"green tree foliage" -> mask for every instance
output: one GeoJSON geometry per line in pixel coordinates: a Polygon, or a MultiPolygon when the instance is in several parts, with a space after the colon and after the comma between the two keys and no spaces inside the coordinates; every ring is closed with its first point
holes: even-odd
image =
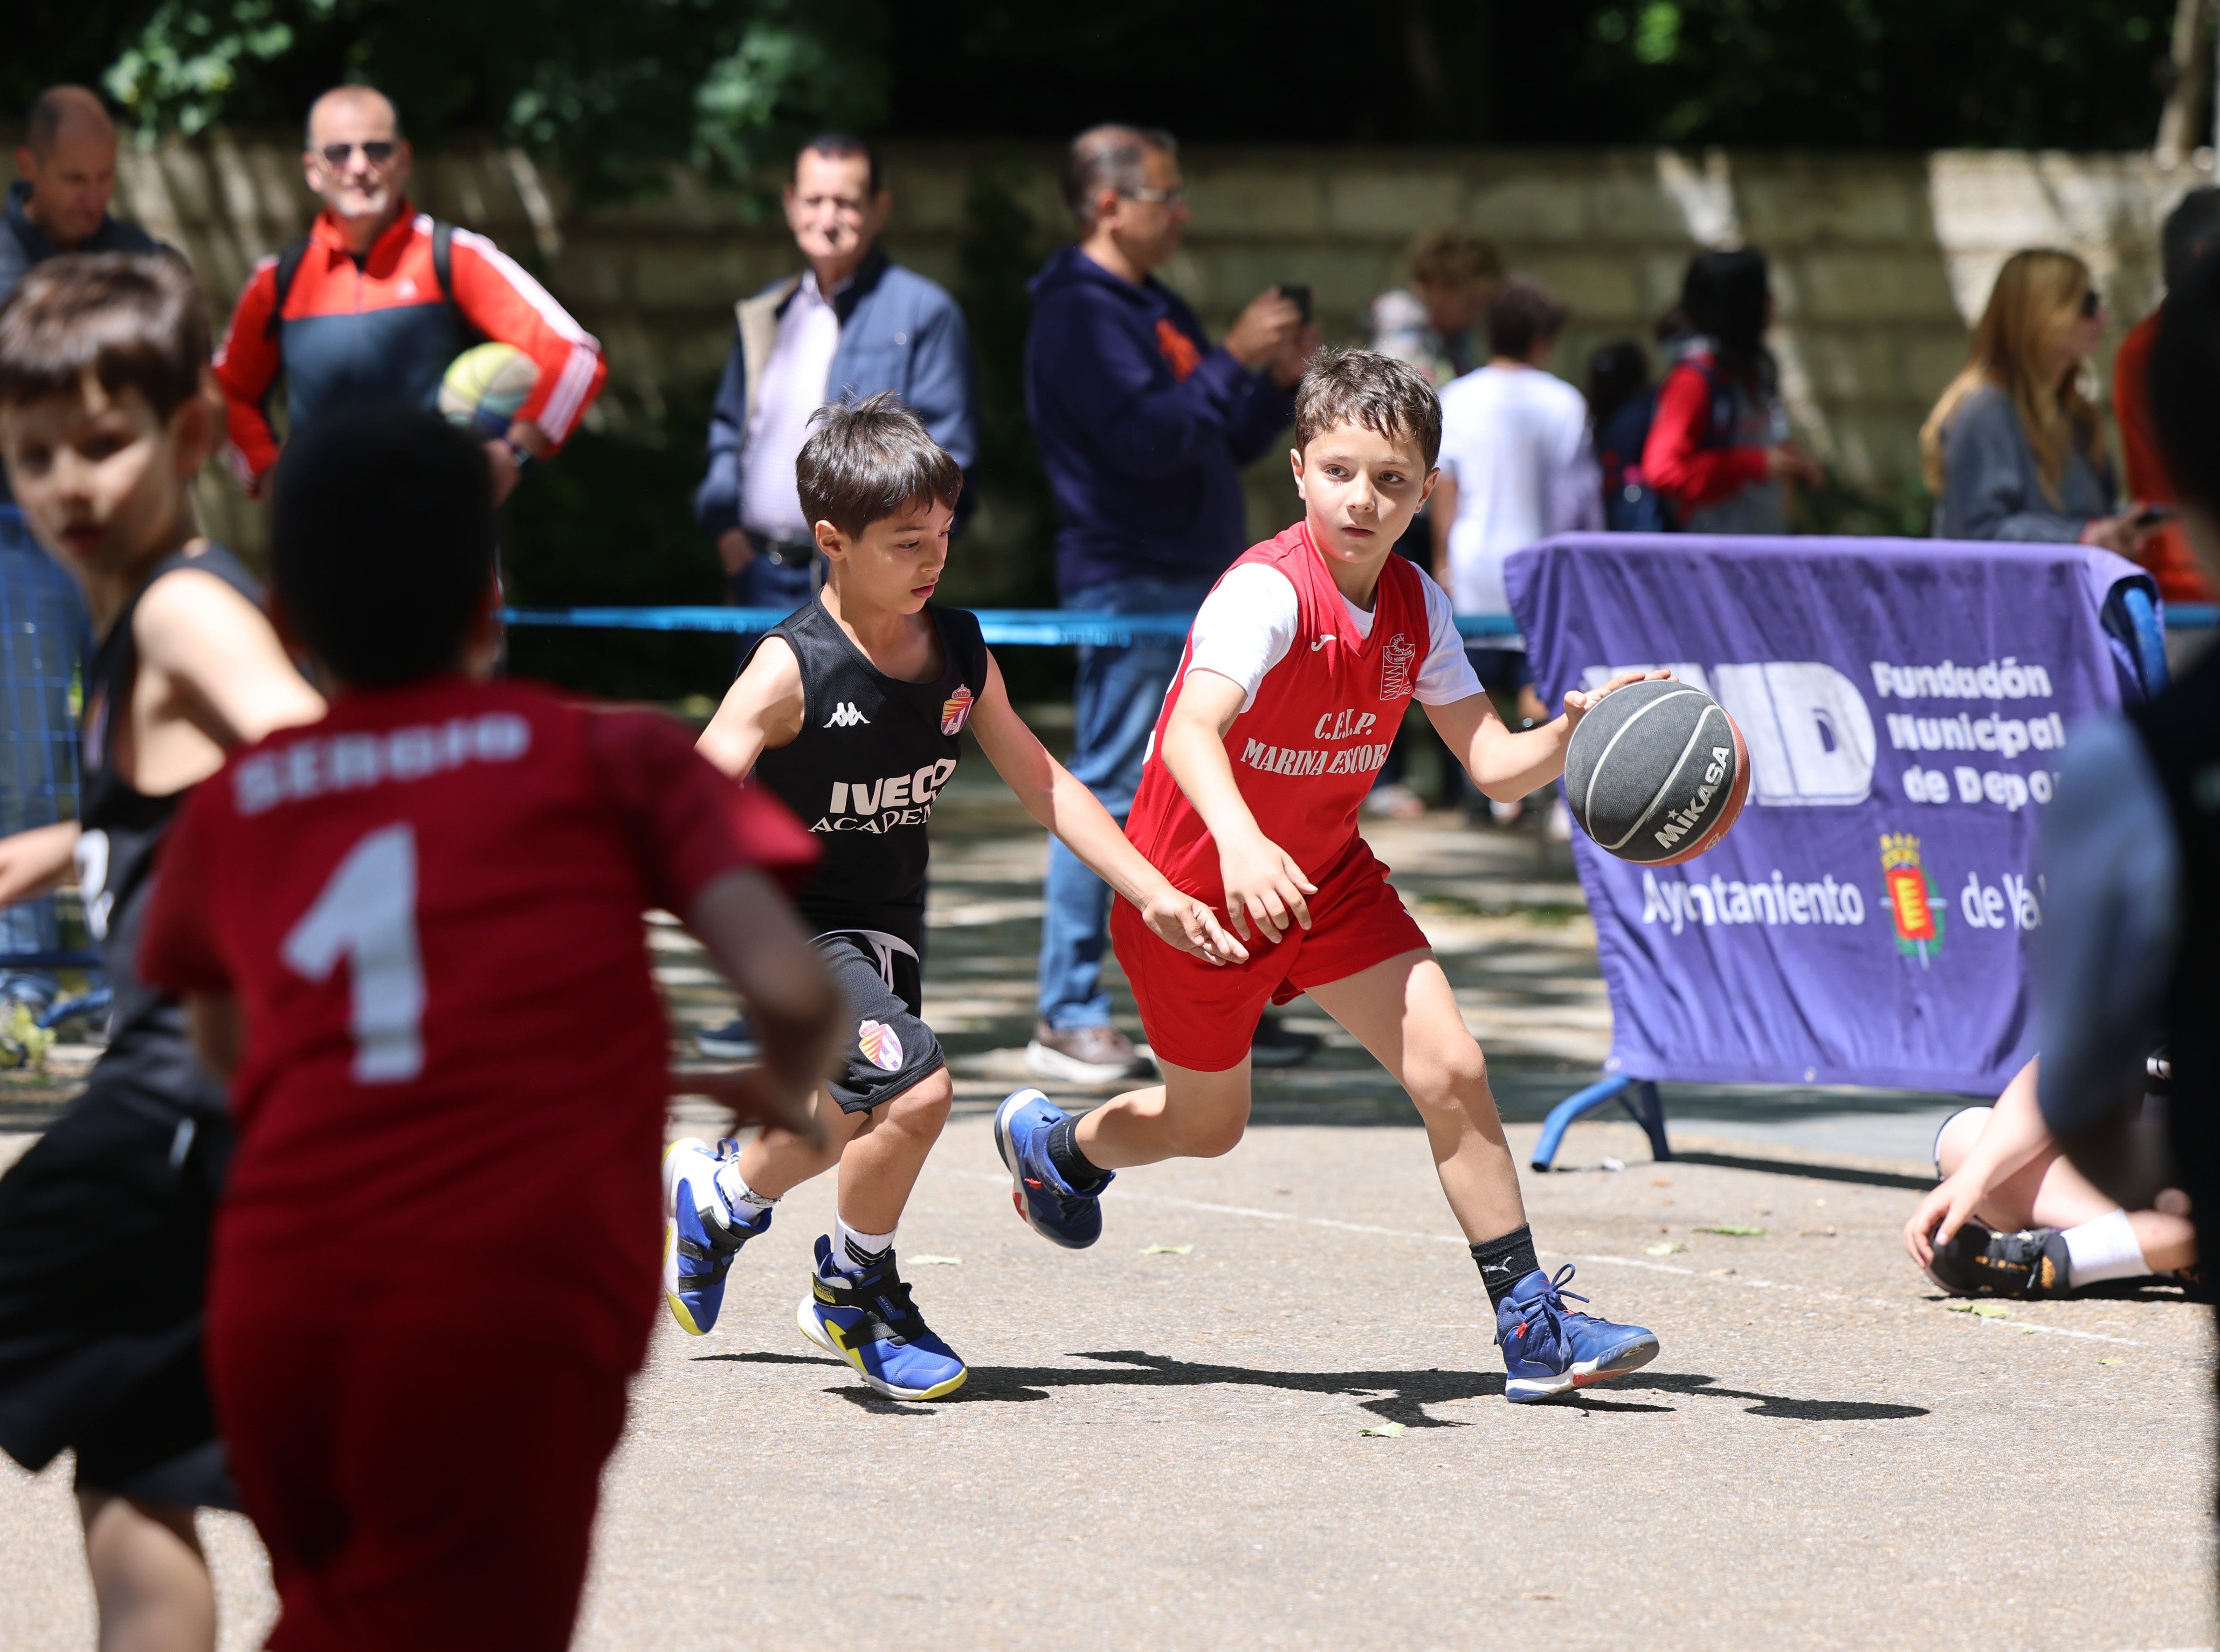
{"type": "Polygon", "coordinates": [[[486,131],[525,146],[589,193],[616,191],[655,178],[661,163],[683,161],[741,178],[783,151],[805,126],[876,124],[883,111],[888,76],[881,8],[872,0],[810,4],[802,0],[162,0],[122,36],[128,42],[105,73],[106,87],[147,132],[196,131],[215,122],[295,122],[318,90],[342,80],[369,81],[392,95],[418,141],[435,145],[452,130],[486,131]]]}

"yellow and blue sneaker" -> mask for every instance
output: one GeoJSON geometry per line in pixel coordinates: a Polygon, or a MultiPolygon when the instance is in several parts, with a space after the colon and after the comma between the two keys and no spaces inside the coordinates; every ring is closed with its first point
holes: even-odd
{"type": "Polygon", "coordinates": [[[1497,1306],[1498,1344],[1503,1348],[1506,1368],[1506,1398],[1517,1404],[1539,1400],[1637,1369],[1656,1357],[1660,1347],[1656,1334],[1642,1327],[1618,1325],[1567,1309],[1566,1302],[1588,1300],[1562,1289],[1576,1271],[1568,1262],[1553,1278],[1538,1269],[1523,1277],[1497,1306]]]}
{"type": "Polygon", "coordinates": [[[993,1124],[997,1151],[1013,1178],[1013,1200],[1018,1214],[1033,1231],[1064,1248],[1084,1249],[1096,1243],[1103,1229],[1100,1195],[1115,1175],[1107,1172],[1084,1193],[1074,1188],[1055,1167],[1049,1151],[1050,1133],[1069,1117],[1035,1088],[1012,1093],[999,1107],[993,1124]]]}
{"type": "Polygon", "coordinates": [[[815,1244],[816,1269],[810,1294],[798,1306],[797,1323],[803,1334],[816,1346],[845,1360],[877,1393],[894,1400],[925,1400],[940,1398],[959,1388],[969,1376],[964,1362],[926,1325],[911,1300],[911,1286],[901,1280],[891,1250],[865,1269],[851,1274],[833,1265],[830,1237],[820,1235],[815,1244]]]}
{"type": "Polygon", "coordinates": [[[663,1287],[670,1309],[679,1325],[691,1335],[704,1335],[714,1326],[720,1308],[726,1275],[733,1259],[747,1241],[768,1230],[773,1213],[768,1208],[750,1222],[737,1221],[714,1181],[722,1157],[698,1138],[687,1138],[671,1143],[663,1160],[666,1237],[663,1263],[663,1287]]]}

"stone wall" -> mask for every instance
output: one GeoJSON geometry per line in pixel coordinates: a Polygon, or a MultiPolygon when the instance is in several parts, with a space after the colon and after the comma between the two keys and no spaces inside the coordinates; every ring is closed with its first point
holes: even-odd
{"type": "MultiPolygon", "coordinates": [[[[2067,246],[2090,261],[2111,302],[2116,338],[2157,296],[2156,225],[2168,204],[2210,170],[2159,171],[2147,156],[1955,152],[1904,156],[1612,150],[1195,148],[1183,157],[1194,214],[1185,250],[1165,273],[1217,329],[1257,290],[1279,279],[1312,284],[1331,337],[1356,339],[1370,296],[1399,279],[1402,248],[1419,230],[1461,225],[1493,237],[1512,264],[1550,284],[1574,309],[1556,365],[1575,379],[1590,347],[1609,337],[1647,337],[1693,248],[1741,240],[1774,258],[1785,388],[1803,435],[1855,493],[1905,505],[1916,489],[1918,425],[1963,357],[1967,329],[2004,256],[2021,246],[2067,246]]],[[[604,420],[652,426],[672,401],[699,403],[729,346],[733,300],[794,267],[793,250],[775,210],[675,172],[667,191],[642,202],[579,209],[522,155],[485,148],[424,161],[417,193],[433,212],[486,230],[530,265],[605,343],[613,369],[604,420]]],[[[190,252],[221,315],[254,261],[301,231],[311,208],[288,139],[222,134],[125,155],[118,208],[190,252]]],[[[981,302],[965,280],[1031,221],[1031,259],[1063,231],[1054,147],[903,144],[887,158],[895,207],[885,240],[896,257],[981,302]]],[[[1260,529],[1289,514],[1284,471],[1275,458],[1252,477],[1253,514],[1260,529]]],[[[228,504],[220,514],[251,542],[253,526],[228,504]]]]}

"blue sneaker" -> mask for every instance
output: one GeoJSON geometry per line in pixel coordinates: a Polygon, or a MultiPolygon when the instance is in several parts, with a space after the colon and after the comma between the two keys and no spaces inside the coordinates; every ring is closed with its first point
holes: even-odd
{"type": "Polygon", "coordinates": [[[1507,1375],[1505,1397],[1514,1403],[1531,1402],[1596,1383],[1646,1365],[1659,1351],[1658,1338],[1649,1329],[1612,1323],[1566,1309],[1566,1302],[1588,1300],[1562,1288],[1576,1270],[1568,1262],[1553,1279],[1539,1269],[1524,1276],[1497,1307],[1498,1343],[1504,1350],[1507,1375]]]}
{"type": "Polygon", "coordinates": [[[879,1394],[899,1400],[938,1400],[961,1387],[969,1375],[963,1361],[926,1325],[911,1300],[911,1287],[900,1279],[892,1251],[872,1266],[853,1275],[836,1269],[831,1260],[831,1238],[821,1235],[815,1243],[816,1270],[811,1294],[801,1300],[796,1313],[800,1330],[814,1344],[845,1360],[879,1394]]]}
{"type": "Polygon", "coordinates": [[[730,1262],[747,1241],[768,1230],[773,1212],[767,1208],[751,1223],[737,1222],[714,1180],[722,1158],[699,1138],[677,1139],[666,1149],[663,1164],[666,1219],[666,1239],[663,1266],[663,1287],[675,1319],[690,1335],[706,1335],[717,1321],[730,1262]]]}
{"type": "Polygon", "coordinates": [[[998,1152],[1013,1177],[1013,1200],[1017,1212],[1028,1226],[1052,1242],[1067,1248],[1083,1249],[1095,1244],[1103,1228],[1099,1194],[1115,1175],[1107,1172],[1092,1193],[1079,1194],[1054,1169],[1046,1150],[1049,1131],[1068,1116],[1037,1089],[1028,1088],[1013,1094],[998,1107],[994,1127],[998,1152]]]}

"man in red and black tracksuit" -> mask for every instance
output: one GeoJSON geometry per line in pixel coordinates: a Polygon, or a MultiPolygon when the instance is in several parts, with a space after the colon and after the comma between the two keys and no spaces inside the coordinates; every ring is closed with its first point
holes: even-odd
{"type": "Polygon", "coordinates": [[[527,272],[483,235],[439,225],[411,206],[405,193],[413,157],[390,102],[371,88],[349,85],[325,93],[310,109],[303,167],[309,185],[326,202],[304,245],[260,262],[242,292],[214,365],[226,398],[231,459],[243,485],[254,493],[279,454],[266,403],[278,376],[285,375],[290,431],[340,406],[396,402],[432,408],[447,365],[477,336],[516,346],[538,365],[538,381],[504,434],[486,443],[497,499],[505,497],[525,465],[560,448],[604,382],[607,370],[598,343],[527,272]]]}

